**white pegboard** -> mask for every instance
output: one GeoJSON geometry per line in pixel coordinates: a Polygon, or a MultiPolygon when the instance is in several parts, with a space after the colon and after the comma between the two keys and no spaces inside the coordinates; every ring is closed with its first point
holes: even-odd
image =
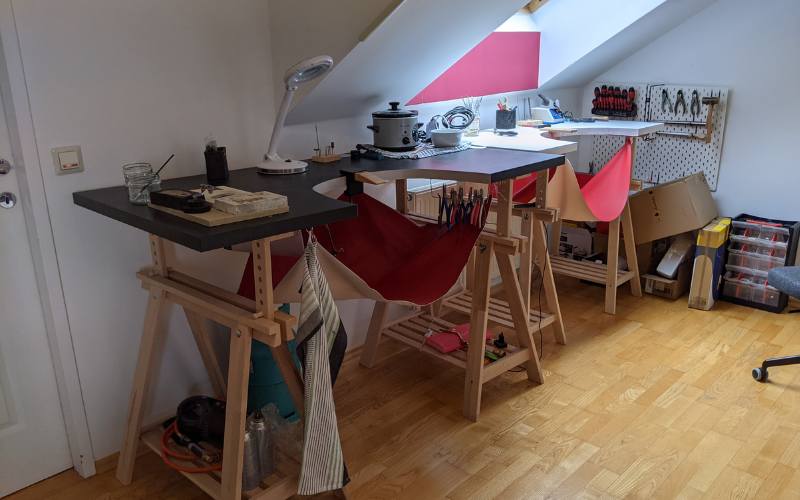
{"type": "MultiPolygon", "coordinates": [[[[646,184],[662,183],[703,171],[712,191],[716,190],[723,140],[728,97],[728,88],[722,87],[687,85],[650,85],[650,98],[649,111],[644,110],[648,84],[629,84],[602,82],[593,86],[612,85],[627,89],[635,87],[638,116],[630,120],[659,122],[668,121],[685,121],[706,122],[709,105],[700,104],[700,114],[693,118],[691,114],[692,91],[697,89],[699,100],[712,95],[719,98],[719,103],[714,106],[712,122],[712,141],[707,144],[705,140],[685,137],[665,136],[654,134],[647,138],[637,140],[636,160],[633,177],[644,180],[646,184]],[[683,90],[686,107],[685,115],[681,105],[677,114],[673,113],[678,90],[683,90]],[[673,109],[662,111],[662,89],[667,89],[673,109]]],[[[594,136],[592,151],[593,171],[597,171],[617,153],[624,143],[624,138],[612,136],[594,136]]],[[[666,125],[664,132],[693,133],[705,133],[705,126],[683,125],[666,125]]]]}

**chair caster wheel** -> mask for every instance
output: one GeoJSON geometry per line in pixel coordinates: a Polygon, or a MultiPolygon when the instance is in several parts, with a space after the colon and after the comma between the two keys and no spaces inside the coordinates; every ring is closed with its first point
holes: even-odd
{"type": "Polygon", "coordinates": [[[753,378],[757,381],[762,382],[766,382],[768,378],[768,373],[767,369],[763,370],[760,368],[753,368],[752,373],[753,378]]]}

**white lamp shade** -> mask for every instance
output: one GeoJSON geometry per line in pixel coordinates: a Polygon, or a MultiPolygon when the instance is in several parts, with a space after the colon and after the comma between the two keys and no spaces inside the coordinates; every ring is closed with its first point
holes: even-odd
{"type": "Polygon", "coordinates": [[[288,86],[296,87],[301,84],[311,81],[324,75],[333,65],[333,59],[329,56],[323,55],[310,58],[299,63],[288,70],[284,75],[284,83],[288,86]]]}

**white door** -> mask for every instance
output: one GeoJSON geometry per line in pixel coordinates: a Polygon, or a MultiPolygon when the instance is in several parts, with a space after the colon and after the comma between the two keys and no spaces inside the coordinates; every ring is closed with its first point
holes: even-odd
{"type": "Polygon", "coordinates": [[[0,165],[0,171],[9,170],[5,175],[0,175],[0,207],[9,205],[6,193],[12,193],[17,199],[12,208],[0,208],[0,497],[25,487],[71,467],[72,463],[35,273],[18,186],[17,171],[14,167],[5,111],[0,98],[0,158],[11,162],[10,169],[5,165],[0,165]]]}

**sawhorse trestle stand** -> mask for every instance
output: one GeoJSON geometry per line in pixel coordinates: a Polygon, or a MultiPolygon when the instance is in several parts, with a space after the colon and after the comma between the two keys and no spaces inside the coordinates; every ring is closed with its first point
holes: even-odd
{"type": "MultiPolygon", "coordinates": [[[[285,341],[293,338],[292,326],[297,322],[295,317],[278,311],[273,304],[273,295],[270,246],[271,241],[291,236],[286,234],[253,241],[254,270],[256,301],[251,300],[168,268],[163,238],[150,235],[150,244],[153,266],[152,271],[136,273],[144,289],[148,291],[148,302],[136,367],[127,421],[117,469],[117,478],[126,485],[131,483],[139,438],[157,454],[161,454],[160,442],[164,429],[159,424],[142,428],[146,402],[155,361],[155,350],[163,333],[159,327],[165,304],[169,301],[183,308],[216,397],[227,398],[222,470],[204,473],[181,472],[215,500],[283,500],[297,493],[300,464],[294,461],[278,463],[276,473],[262,480],[258,488],[242,492],[243,451],[251,346],[253,339],[268,345],[287,386],[297,411],[302,415],[304,410],[303,383],[285,341]],[[203,317],[231,328],[229,365],[227,388],[211,346],[203,317]]],[[[203,462],[174,460],[176,464],[185,467],[203,467],[209,465],[203,462]]],[[[346,487],[336,492],[342,498],[349,498],[346,487]]],[[[191,455],[188,450],[183,449],[182,454],[191,455]]]]}
{"type": "MultiPolygon", "coordinates": [[[[602,264],[586,261],[578,261],[558,256],[558,239],[561,233],[561,221],[556,222],[553,226],[552,235],[556,241],[550,248],[552,267],[554,273],[605,285],[605,312],[609,314],[616,314],[616,300],[618,287],[630,280],[632,296],[642,297],[642,289],[629,202],[627,202],[620,216],[609,222],[609,231],[607,255],[607,264],[602,264]],[[627,263],[627,269],[619,269],[619,255],[620,225],[623,229],[627,263]]],[[[631,158],[631,174],[634,166],[636,151],[636,137],[629,137],[625,140],[630,140],[632,145],[631,158]]],[[[641,190],[642,182],[631,180],[631,190],[641,190]]],[[[550,131],[551,137],[558,137],[562,135],[571,135],[571,132],[550,131]]]]}
{"type": "MultiPolygon", "coordinates": [[[[556,302],[556,314],[544,314],[529,308],[530,268],[521,285],[517,277],[513,256],[522,255],[521,262],[530,262],[530,236],[515,236],[510,233],[510,221],[514,213],[512,200],[513,192],[513,179],[500,182],[499,192],[497,226],[495,231],[484,230],[479,237],[467,268],[467,286],[464,292],[439,301],[414,316],[391,323],[385,323],[388,302],[376,302],[362,354],[361,364],[367,367],[374,366],[381,337],[386,336],[462,368],[466,373],[462,414],[475,422],[479,418],[482,387],[484,383],[519,365],[524,365],[528,380],[543,383],[544,379],[533,335],[537,329],[561,321],[556,302]],[[448,310],[459,311],[470,315],[469,343],[466,353],[459,350],[444,354],[422,343],[429,326],[435,333],[455,326],[439,318],[448,310]],[[504,358],[484,366],[484,350],[495,348],[491,342],[483,342],[489,321],[513,328],[517,335],[519,346],[508,346],[504,358]],[[505,301],[490,297],[492,258],[497,261],[506,297],[505,301]]],[[[405,181],[397,181],[397,209],[402,213],[408,214],[405,181]]],[[[436,219],[412,213],[412,218],[421,222],[436,223],[436,219]]],[[[546,260],[544,240],[540,239],[539,250],[546,260]]],[[[545,212],[532,210],[529,214],[545,212]]]]}

